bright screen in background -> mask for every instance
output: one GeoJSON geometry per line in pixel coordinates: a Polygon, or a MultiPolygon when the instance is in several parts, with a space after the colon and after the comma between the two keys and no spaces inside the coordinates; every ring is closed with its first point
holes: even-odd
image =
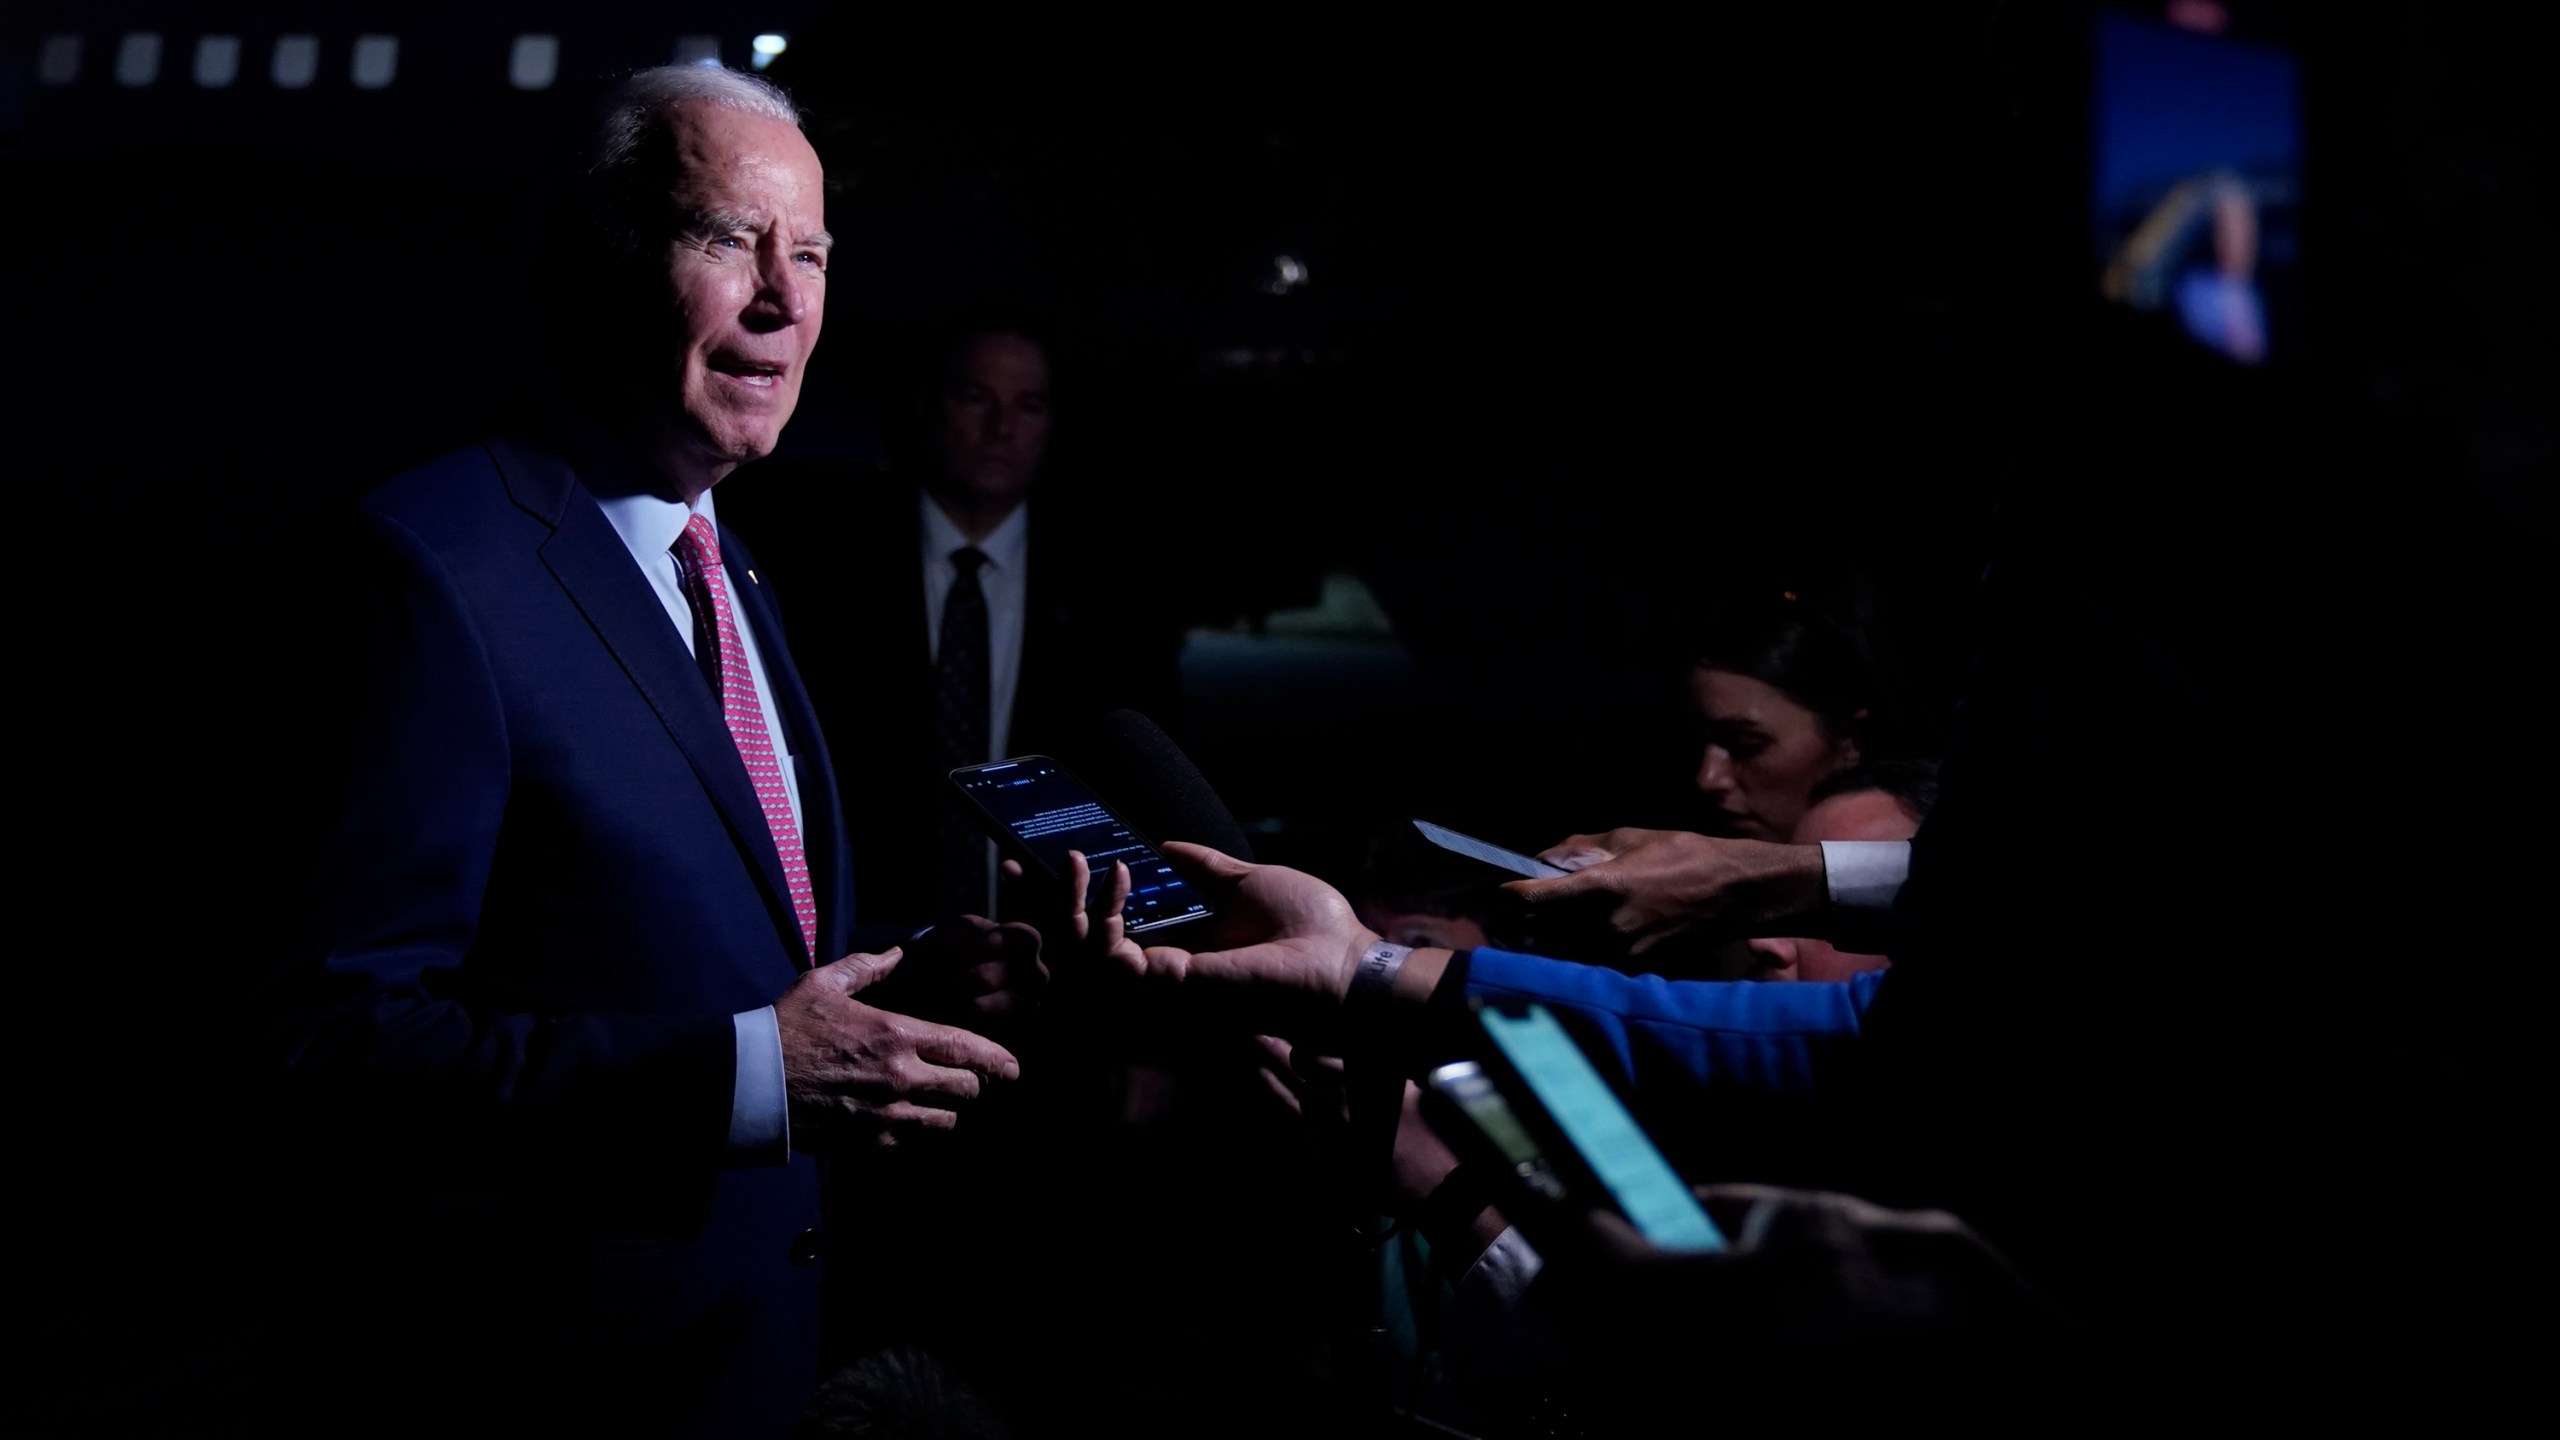
{"type": "Polygon", "coordinates": [[[2126,13],[2100,12],[2094,27],[2092,209],[2102,294],[2135,309],[2171,315],[2188,336],[2238,362],[2258,365],[2279,355],[2294,327],[2302,147],[2295,57],[2255,41],[2179,28],[2126,13]]]}

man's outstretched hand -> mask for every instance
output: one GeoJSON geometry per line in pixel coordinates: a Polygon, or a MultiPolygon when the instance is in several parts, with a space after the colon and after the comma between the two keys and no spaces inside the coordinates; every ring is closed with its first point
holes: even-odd
{"type": "Polygon", "coordinates": [[[920,1020],[867,1005],[856,996],[897,969],[903,952],[893,949],[879,954],[854,954],[804,973],[775,1004],[787,1098],[796,1135],[805,1128],[830,1144],[890,1145],[957,1125],[960,1110],[988,1085],[1018,1079],[1019,1063],[1005,1048],[967,1030],[920,1020]]]}

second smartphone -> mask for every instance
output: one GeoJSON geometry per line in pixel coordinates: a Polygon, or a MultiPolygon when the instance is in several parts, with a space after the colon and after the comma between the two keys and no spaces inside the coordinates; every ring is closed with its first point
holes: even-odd
{"type": "Polygon", "coordinates": [[[1427,1112],[1461,1151],[1508,1171],[1551,1202],[1599,1206],[1617,1212],[1655,1245],[1680,1252],[1724,1249],[1725,1237],[1591,1061],[1546,1006],[1533,1002],[1479,1000],[1471,1002],[1482,1041],[1480,1060],[1444,1064],[1431,1073],[1426,1091],[1427,1112]]]}

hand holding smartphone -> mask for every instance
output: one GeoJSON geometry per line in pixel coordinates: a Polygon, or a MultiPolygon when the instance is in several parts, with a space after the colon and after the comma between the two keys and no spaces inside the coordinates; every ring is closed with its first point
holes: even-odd
{"type": "Polygon", "coordinates": [[[1545,1199],[1561,1204],[1599,1206],[1622,1216],[1653,1244],[1674,1251],[1711,1251],[1725,1248],[1726,1238],[1580,1048],[1546,1007],[1535,1002],[1477,1002],[1474,1009],[1484,1043],[1482,1059],[1440,1066],[1430,1076],[1425,1095],[1434,1123],[1465,1157],[1501,1167],[1545,1199]]]}
{"type": "Polygon", "coordinates": [[[1123,910],[1125,933],[1133,936],[1207,918],[1212,912],[1199,892],[1180,876],[1153,846],[1080,780],[1049,756],[1031,755],[953,770],[948,777],[1006,853],[1029,869],[1063,883],[1069,870],[1068,851],[1081,851],[1096,875],[1107,875],[1114,861],[1128,864],[1132,889],[1123,910]]]}

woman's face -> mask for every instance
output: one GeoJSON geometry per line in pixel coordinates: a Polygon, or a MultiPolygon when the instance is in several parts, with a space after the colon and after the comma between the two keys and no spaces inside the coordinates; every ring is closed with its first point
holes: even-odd
{"type": "Polygon", "coordinates": [[[1823,779],[1858,762],[1858,750],[1852,739],[1830,735],[1816,714],[1766,683],[1735,672],[1702,665],[1691,672],[1692,695],[1709,737],[1696,782],[1741,836],[1767,840],[1786,840],[1807,808],[1810,791],[1823,779]]]}

